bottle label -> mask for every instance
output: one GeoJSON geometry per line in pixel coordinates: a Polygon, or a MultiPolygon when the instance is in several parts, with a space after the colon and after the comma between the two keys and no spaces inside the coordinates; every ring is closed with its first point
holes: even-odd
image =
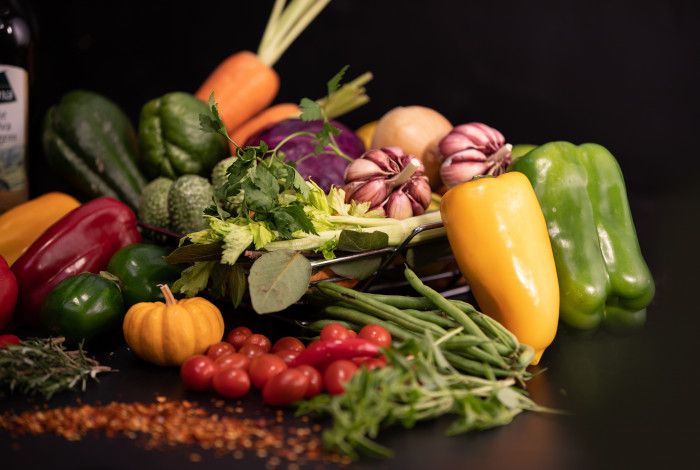
{"type": "Polygon", "coordinates": [[[27,117],[28,109],[28,76],[25,69],[9,65],[0,65],[0,191],[20,191],[25,189],[27,185],[27,179],[25,162],[27,117]]]}

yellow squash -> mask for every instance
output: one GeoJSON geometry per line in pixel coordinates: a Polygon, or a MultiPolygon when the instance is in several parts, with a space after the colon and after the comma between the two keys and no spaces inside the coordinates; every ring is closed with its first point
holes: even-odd
{"type": "Polygon", "coordinates": [[[28,201],[0,214],[0,255],[4,257],[8,264],[12,265],[31,244],[49,227],[66,214],[81,205],[76,199],[66,194],[58,192],[52,192],[28,201]]]}
{"type": "Polygon", "coordinates": [[[534,365],[538,363],[545,349],[554,339],[558,323],[559,301],[559,290],[554,260],[545,220],[532,186],[522,173],[512,172],[496,177],[483,177],[462,184],[448,191],[441,200],[441,213],[451,247],[460,269],[469,282],[481,310],[493,317],[516,335],[519,341],[533,347],[535,351],[534,365]]]}
{"type": "Polygon", "coordinates": [[[204,298],[195,297],[176,301],[168,287],[164,285],[161,289],[167,302],[146,302],[134,304],[128,311],[123,321],[123,331],[126,342],[135,354],[144,360],[161,366],[177,366],[193,355],[204,353],[211,344],[221,341],[224,331],[224,321],[218,308],[204,298]]]}

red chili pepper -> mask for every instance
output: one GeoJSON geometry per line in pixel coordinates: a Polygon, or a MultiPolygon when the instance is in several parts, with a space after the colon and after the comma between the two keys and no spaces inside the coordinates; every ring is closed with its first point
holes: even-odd
{"type": "Polygon", "coordinates": [[[61,281],[70,276],[85,272],[97,273],[105,269],[112,255],[122,247],[141,241],[141,236],[137,229],[135,214],[128,206],[111,197],[101,197],[84,204],[65,215],[45,231],[12,266],[19,285],[18,319],[27,324],[34,325],[38,324],[41,306],[48,293],[61,281]]]}
{"type": "Polygon", "coordinates": [[[4,258],[0,255],[0,331],[9,322],[14,312],[18,294],[17,282],[14,274],[10,269],[4,258]]]}
{"type": "Polygon", "coordinates": [[[301,365],[308,365],[315,366],[341,359],[352,359],[358,357],[372,357],[377,356],[380,352],[380,348],[376,345],[362,338],[351,338],[341,341],[326,341],[320,340],[311,344],[298,356],[289,364],[290,369],[301,365]]]}

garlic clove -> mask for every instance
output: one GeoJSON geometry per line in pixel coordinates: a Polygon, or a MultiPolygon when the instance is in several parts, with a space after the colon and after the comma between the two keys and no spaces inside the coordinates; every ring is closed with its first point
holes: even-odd
{"type": "Polygon", "coordinates": [[[389,154],[382,149],[374,149],[365,153],[360,159],[363,160],[368,160],[374,163],[384,172],[388,175],[394,174],[400,171],[396,162],[392,159],[393,155],[389,154]]]}
{"type": "Polygon", "coordinates": [[[485,174],[493,164],[487,161],[463,159],[454,159],[450,157],[443,162],[440,170],[440,174],[444,184],[449,188],[451,188],[461,183],[469,181],[476,176],[485,174]]]}
{"type": "Polygon", "coordinates": [[[387,217],[398,219],[403,219],[411,217],[414,213],[410,198],[402,191],[394,191],[387,199],[383,206],[386,213],[387,217]]]}
{"type": "Polygon", "coordinates": [[[385,176],[389,174],[373,161],[365,158],[360,158],[352,161],[346,168],[344,177],[346,182],[347,181],[367,180],[379,176],[385,176]]]}
{"type": "MultiPolygon", "coordinates": [[[[430,204],[432,195],[430,185],[427,177],[422,176],[420,177],[415,177],[408,182],[403,189],[406,193],[422,207],[423,211],[430,204]]],[[[414,207],[414,213],[418,215],[414,207]]]]}
{"type": "Polygon", "coordinates": [[[385,178],[381,177],[367,181],[357,181],[349,183],[345,186],[346,196],[346,202],[353,200],[360,202],[368,202],[371,208],[380,204],[386,199],[389,191],[385,178]]]}

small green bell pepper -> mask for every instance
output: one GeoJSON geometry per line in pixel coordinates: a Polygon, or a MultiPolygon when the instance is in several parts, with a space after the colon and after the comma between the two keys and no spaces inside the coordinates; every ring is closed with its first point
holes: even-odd
{"type": "Polygon", "coordinates": [[[110,260],[107,269],[110,273],[119,279],[125,305],[129,307],[140,302],[147,302],[164,301],[163,297],[158,284],[173,284],[180,276],[180,269],[176,266],[168,264],[163,258],[169,254],[171,250],[157,245],[136,243],[125,247],[116,252],[110,260]]]}
{"type": "Polygon", "coordinates": [[[629,327],[642,325],[646,318],[646,307],[652,300],[655,290],[654,281],[641,253],[630,210],[621,169],[612,154],[602,146],[595,144],[574,145],[567,142],[552,142],[536,148],[520,158],[512,165],[511,170],[524,173],[533,185],[546,219],[555,260],[560,288],[560,316],[564,323],[579,329],[593,329],[601,323],[614,327],[629,327]]]}
{"type": "Polygon", "coordinates": [[[71,343],[76,344],[83,340],[90,342],[110,332],[119,330],[122,321],[125,313],[124,303],[118,286],[113,282],[99,275],[88,273],[83,273],[63,279],[49,294],[44,301],[41,312],[41,323],[43,327],[54,334],[62,335],[71,343]]]}
{"type": "Polygon", "coordinates": [[[186,174],[196,174],[207,177],[216,163],[230,153],[226,139],[221,135],[203,131],[200,124],[199,115],[209,113],[207,105],[188,93],[174,92],[152,100],[145,104],[141,112],[139,126],[139,140],[143,170],[151,177],[164,176],[171,178],[186,174]]]}

